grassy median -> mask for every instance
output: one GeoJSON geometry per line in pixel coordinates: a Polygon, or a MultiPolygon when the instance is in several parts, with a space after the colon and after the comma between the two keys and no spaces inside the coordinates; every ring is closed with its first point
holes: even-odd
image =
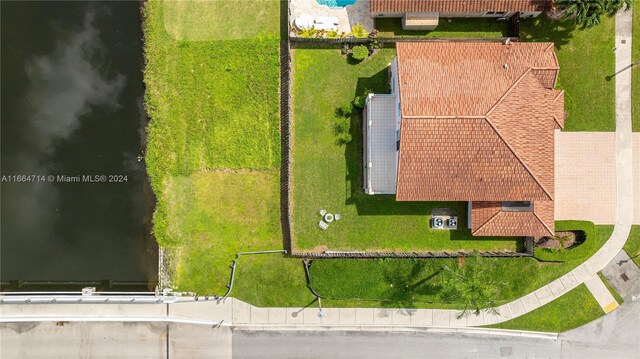
{"type": "Polygon", "coordinates": [[[588,323],[604,315],[603,311],[586,286],[582,284],[561,297],[543,306],[517,318],[501,323],[486,327],[493,328],[520,330],[525,330],[549,332],[562,332],[573,329],[588,323]]]}

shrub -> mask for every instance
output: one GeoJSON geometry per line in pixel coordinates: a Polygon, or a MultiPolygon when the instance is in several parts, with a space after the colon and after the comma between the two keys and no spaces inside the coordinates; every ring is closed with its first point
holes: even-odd
{"type": "Polygon", "coordinates": [[[337,119],[335,126],[335,130],[337,134],[349,133],[350,127],[350,119],[345,117],[341,117],[337,119]]]}
{"type": "Polygon", "coordinates": [[[304,38],[311,38],[316,37],[317,33],[318,35],[318,30],[314,29],[316,28],[310,27],[312,28],[302,30],[299,35],[304,38]]]}
{"type": "Polygon", "coordinates": [[[349,45],[347,44],[342,44],[341,47],[341,54],[343,55],[347,55],[349,53],[350,49],[349,45]]]}
{"type": "Polygon", "coordinates": [[[368,57],[369,53],[369,51],[366,46],[360,45],[353,47],[351,57],[352,55],[352,58],[358,61],[361,61],[368,57]]]}
{"type": "Polygon", "coordinates": [[[357,38],[365,38],[369,35],[362,24],[357,24],[352,27],[352,31],[351,35],[357,38]]]}
{"type": "Polygon", "coordinates": [[[338,37],[338,33],[334,30],[331,30],[326,34],[327,38],[336,38],[338,37]]]}
{"type": "Polygon", "coordinates": [[[345,145],[351,142],[352,140],[352,135],[348,133],[342,133],[338,135],[337,136],[337,144],[341,145],[345,145]]]}
{"type": "Polygon", "coordinates": [[[373,41],[368,44],[368,47],[370,51],[372,51],[376,49],[380,49],[382,47],[381,45],[377,39],[373,39],[373,41]]]}
{"type": "Polygon", "coordinates": [[[373,92],[367,88],[362,95],[358,96],[356,96],[352,103],[353,103],[354,106],[361,109],[364,108],[366,101],[367,96],[373,92]]]}
{"type": "Polygon", "coordinates": [[[337,111],[339,116],[349,117],[352,115],[353,111],[353,104],[351,103],[347,103],[343,105],[337,111]]]}

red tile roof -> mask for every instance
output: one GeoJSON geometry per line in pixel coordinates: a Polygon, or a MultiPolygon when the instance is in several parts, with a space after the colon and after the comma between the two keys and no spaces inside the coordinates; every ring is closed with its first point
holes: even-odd
{"type": "Polygon", "coordinates": [[[552,43],[398,43],[398,78],[402,116],[397,188],[397,201],[534,201],[538,209],[531,213],[515,212],[497,212],[477,227],[477,235],[517,235],[524,232],[533,235],[553,229],[554,167],[554,130],[564,125],[564,94],[554,89],[559,68],[552,43]]]}
{"type": "MultiPolygon", "coordinates": [[[[555,80],[559,68],[552,43],[525,43],[513,42],[508,45],[500,43],[444,43],[424,42],[422,43],[397,43],[401,103],[403,116],[445,115],[454,116],[484,116],[497,102],[522,76],[529,69],[537,69],[539,79],[544,71],[555,80]]],[[[547,88],[550,82],[545,82],[547,88]]]]}
{"type": "Polygon", "coordinates": [[[549,199],[548,195],[521,161],[500,136],[486,118],[403,118],[401,126],[400,149],[396,200],[401,201],[487,201],[494,200],[515,201],[529,199],[544,200],[549,199]]]}
{"type": "Polygon", "coordinates": [[[554,233],[554,209],[552,201],[536,201],[533,205],[533,212],[514,212],[502,211],[501,202],[472,202],[471,219],[472,223],[471,230],[473,236],[552,236],[554,233]]]}
{"type": "Polygon", "coordinates": [[[505,12],[539,12],[547,10],[552,0],[370,0],[370,9],[373,13],[396,12],[486,12],[490,11],[505,12]]]}

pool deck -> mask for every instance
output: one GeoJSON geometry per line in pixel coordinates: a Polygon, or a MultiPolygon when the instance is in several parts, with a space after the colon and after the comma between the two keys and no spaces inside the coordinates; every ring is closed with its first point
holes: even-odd
{"type": "Polygon", "coordinates": [[[347,34],[351,32],[351,27],[357,24],[362,24],[369,33],[374,29],[374,22],[370,12],[369,4],[369,0],[358,0],[352,5],[334,8],[324,5],[319,4],[316,0],[290,0],[289,6],[290,18],[290,25],[293,25],[295,18],[303,14],[308,14],[314,16],[334,16],[339,18],[338,33],[343,32],[347,34]]]}

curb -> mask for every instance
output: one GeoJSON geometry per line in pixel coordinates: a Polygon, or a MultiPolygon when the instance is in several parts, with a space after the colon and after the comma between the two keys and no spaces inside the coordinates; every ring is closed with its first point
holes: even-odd
{"type": "Polygon", "coordinates": [[[405,332],[443,334],[469,334],[508,337],[521,337],[552,340],[558,340],[559,333],[496,329],[491,328],[437,327],[430,326],[426,327],[412,326],[405,326],[371,325],[367,326],[347,325],[294,325],[262,324],[236,324],[232,325],[232,330],[249,331],[316,331],[320,332],[333,331],[352,331],[367,332],[405,332]]]}

